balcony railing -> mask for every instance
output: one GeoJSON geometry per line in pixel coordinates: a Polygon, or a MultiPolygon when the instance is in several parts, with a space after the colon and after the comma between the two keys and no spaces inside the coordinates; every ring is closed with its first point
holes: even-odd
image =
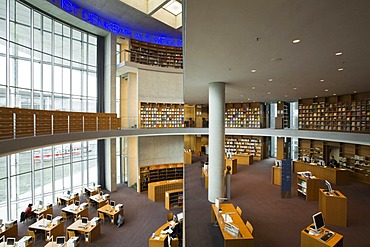
{"type": "Polygon", "coordinates": [[[120,120],[115,113],[95,113],[77,112],[57,111],[39,110],[15,108],[0,107],[0,140],[9,139],[13,139],[23,137],[29,137],[45,135],[64,134],[76,132],[98,131],[107,130],[115,130],[120,128],[120,120]]]}

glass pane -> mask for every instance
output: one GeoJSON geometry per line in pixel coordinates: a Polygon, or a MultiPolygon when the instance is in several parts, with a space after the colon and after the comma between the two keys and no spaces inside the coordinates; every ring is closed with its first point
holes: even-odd
{"type": "Polygon", "coordinates": [[[6,1],[0,1],[0,18],[4,18],[5,20],[6,14],[6,1]]]}
{"type": "Polygon", "coordinates": [[[68,59],[72,58],[71,57],[71,53],[70,55],[71,51],[70,42],[70,38],[64,37],[63,40],[63,58],[68,59]]]}
{"type": "MultiPolygon", "coordinates": [[[[71,94],[70,79],[71,73],[69,68],[63,68],[63,93],[66,94],[71,94]]],[[[72,86],[75,87],[75,85],[72,86]]]]}
{"type": "Polygon", "coordinates": [[[72,38],[77,40],[81,40],[82,35],[80,31],[78,30],[73,29],[72,32],[72,38]]]}
{"type": "Polygon", "coordinates": [[[33,108],[34,109],[42,110],[43,108],[42,109],[41,96],[41,92],[37,91],[34,91],[33,96],[34,100],[33,105],[34,103],[33,108]]]}
{"type": "MultiPolygon", "coordinates": [[[[0,37],[2,38],[6,38],[6,28],[0,28],[0,37]]],[[[0,19],[0,26],[2,27],[6,27],[6,21],[4,19],[0,19]]]]}
{"type": "Polygon", "coordinates": [[[30,61],[18,60],[18,65],[17,69],[18,75],[18,86],[24,88],[31,88],[31,65],[30,61]]]}
{"type": "Polygon", "coordinates": [[[34,27],[40,29],[41,27],[42,22],[42,18],[41,14],[35,11],[33,12],[34,16],[33,14],[34,20],[34,27]]]}
{"type": "Polygon", "coordinates": [[[6,99],[7,99],[6,94],[6,87],[4,86],[0,86],[0,106],[5,107],[7,106],[6,99]]]}
{"type": "Polygon", "coordinates": [[[52,108],[52,97],[50,93],[45,93],[44,91],[43,98],[43,102],[42,106],[43,105],[41,109],[46,110],[51,110],[52,108]]]}
{"type": "Polygon", "coordinates": [[[21,58],[23,58],[30,59],[31,55],[31,49],[20,45],[18,45],[14,43],[10,43],[10,55],[15,56],[21,58]]]}
{"type": "Polygon", "coordinates": [[[97,45],[97,38],[94,36],[90,35],[88,36],[89,42],[89,44],[97,45]]]}
{"type": "Polygon", "coordinates": [[[78,191],[77,188],[82,188],[83,184],[82,177],[82,162],[77,162],[73,163],[73,185],[74,191],[78,191]]]}
{"type": "Polygon", "coordinates": [[[55,34],[56,34],[62,35],[63,33],[61,32],[63,32],[62,28],[62,24],[60,22],[54,21],[54,30],[55,34]]]}
{"type": "Polygon", "coordinates": [[[34,40],[34,49],[40,51],[42,50],[42,31],[39,29],[34,28],[33,30],[34,40]]]}
{"type": "Polygon", "coordinates": [[[73,61],[82,62],[82,43],[79,41],[74,40],[72,41],[73,49],[73,55],[72,59],[73,61]]]}
{"type": "Polygon", "coordinates": [[[90,45],[89,44],[88,51],[88,64],[94,66],[96,66],[97,61],[96,52],[96,46],[90,45]]]}
{"type": "Polygon", "coordinates": [[[16,31],[15,40],[14,40],[16,43],[24,45],[24,46],[29,47],[31,46],[31,28],[22,24],[16,24],[16,31]]]}
{"type": "Polygon", "coordinates": [[[34,62],[34,89],[37,90],[42,90],[42,86],[41,71],[41,62],[34,62]]]}
{"type": "Polygon", "coordinates": [[[71,110],[75,112],[81,112],[82,110],[81,102],[80,98],[72,98],[72,108],[71,110]]]}
{"type": "MultiPolygon", "coordinates": [[[[7,191],[8,193],[7,186],[7,179],[0,179],[0,218],[5,220],[6,218],[7,220],[7,191]]],[[[1,158],[0,160],[2,161],[1,158]]]]}
{"type": "Polygon", "coordinates": [[[97,95],[97,82],[96,73],[88,73],[88,96],[91,97],[96,97],[97,95]]]}
{"type": "Polygon", "coordinates": [[[71,31],[70,27],[69,27],[65,25],[63,25],[63,36],[68,37],[70,37],[70,33],[71,31]]]}
{"type": "Polygon", "coordinates": [[[54,92],[58,93],[62,93],[63,92],[62,89],[63,85],[62,81],[63,77],[63,71],[62,67],[58,66],[54,66],[54,92]]]}
{"type": "Polygon", "coordinates": [[[27,198],[31,198],[31,173],[25,173],[27,174],[23,174],[11,177],[11,200],[13,201],[27,198]]]}
{"type": "Polygon", "coordinates": [[[50,32],[52,31],[52,21],[49,17],[45,16],[43,16],[43,29],[50,32]]]}
{"type": "Polygon", "coordinates": [[[70,97],[67,96],[63,96],[63,105],[62,110],[66,111],[70,111],[70,97]]]}
{"type": "Polygon", "coordinates": [[[43,77],[42,86],[44,91],[48,91],[51,92],[52,90],[52,73],[51,69],[52,69],[51,65],[43,63],[43,77]]]}
{"type": "Polygon", "coordinates": [[[96,99],[93,99],[89,98],[88,103],[88,112],[96,112],[97,110],[97,103],[96,99]]]}
{"type": "Polygon", "coordinates": [[[50,32],[44,30],[43,33],[43,38],[42,36],[43,40],[43,52],[50,54],[52,53],[52,36],[50,32]]]}
{"type": "Polygon", "coordinates": [[[72,94],[77,95],[81,95],[81,85],[82,81],[81,76],[82,72],[79,70],[72,70],[72,83],[73,87],[72,94]]]}
{"type": "Polygon", "coordinates": [[[0,56],[0,85],[6,85],[6,70],[7,66],[6,62],[6,58],[2,56],[0,56]]]}
{"type": "Polygon", "coordinates": [[[31,22],[31,10],[27,7],[25,5],[21,4],[18,2],[16,2],[16,21],[19,23],[21,23],[29,26],[31,22]]]}
{"type": "Polygon", "coordinates": [[[62,36],[58,35],[55,35],[54,38],[54,55],[60,57],[62,57],[63,53],[63,40],[62,36]]]}

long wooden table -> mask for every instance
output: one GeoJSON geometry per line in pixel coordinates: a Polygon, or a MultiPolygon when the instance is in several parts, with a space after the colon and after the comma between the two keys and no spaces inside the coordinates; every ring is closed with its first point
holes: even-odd
{"type": "Polygon", "coordinates": [[[97,206],[97,208],[101,208],[102,207],[108,203],[109,203],[110,198],[109,200],[109,198],[105,199],[104,198],[104,197],[98,194],[92,196],[90,196],[89,199],[95,202],[96,202],[97,206]]]}
{"type": "Polygon", "coordinates": [[[37,219],[40,215],[43,215],[44,218],[46,218],[46,215],[49,214],[53,215],[53,208],[52,206],[50,207],[44,207],[41,209],[37,209],[33,211],[35,214],[37,219]]]}
{"type": "Polygon", "coordinates": [[[248,229],[240,216],[237,212],[233,204],[226,204],[220,204],[221,213],[214,203],[212,204],[211,215],[211,222],[215,223],[217,221],[218,224],[224,239],[224,247],[237,247],[241,246],[248,247],[254,247],[254,238],[251,233],[248,229]],[[232,235],[225,231],[224,226],[225,228],[225,223],[222,214],[224,214],[227,213],[232,219],[234,225],[238,227],[241,236],[239,237],[232,236],[232,235]]]}
{"type": "Polygon", "coordinates": [[[29,226],[29,230],[38,231],[43,231],[45,235],[45,239],[46,239],[52,236],[59,236],[64,235],[64,224],[65,223],[61,222],[58,224],[52,224],[51,221],[44,219],[42,219],[29,226]]]}
{"type": "MultiPolygon", "coordinates": [[[[103,214],[109,217],[112,224],[116,224],[118,219],[118,216],[121,214],[123,217],[123,207],[122,207],[118,210],[114,207],[108,204],[107,204],[102,207],[98,209],[98,212],[103,214]]],[[[104,220],[103,218],[102,220],[104,220]]]]}
{"type": "Polygon", "coordinates": [[[59,206],[62,205],[69,205],[75,202],[75,201],[79,201],[79,197],[77,194],[76,196],[70,195],[63,195],[65,194],[62,195],[57,197],[57,201],[59,206]]]}
{"type": "Polygon", "coordinates": [[[315,176],[323,180],[327,180],[331,183],[338,185],[344,185],[349,183],[350,179],[350,173],[347,169],[335,168],[334,168],[319,166],[315,164],[307,163],[300,161],[294,161],[293,164],[293,171],[296,172],[309,171],[315,176]]]}
{"type": "Polygon", "coordinates": [[[62,212],[64,212],[68,215],[73,215],[75,219],[76,218],[83,217],[88,217],[88,207],[82,207],[81,209],[81,206],[77,206],[73,204],[67,206],[63,208],[62,207],[62,212]]]}
{"type": "Polygon", "coordinates": [[[75,234],[71,232],[77,232],[84,235],[85,241],[86,242],[90,243],[100,235],[100,224],[99,222],[94,226],[91,225],[91,221],[88,221],[87,225],[85,227],[82,223],[82,220],[78,220],[74,222],[74,223],[67,227],[68,236],[70,237],[75,235],[75,234]]]}
{"type": "MultiPolygon", "coordinates": [[[[23,246],[28,247],[32,247],[33,245],[32,237],[28,236],[23,236],[22,238],[15,242],[15,246],[19,246],[20,244],[20,243],[24,242],[26,244],[23,246]]],[[[7,247],[6,242],[6,241],[0,243],[0,247],[7,247]]]]}
{"type": "Polygon", "coordinates": [[[340,234],[336,233],[326,242],[325,242],[321,240],[320,239],[325,232],[326,231],[332,231],[326,228],[323,228],[321,233],[315,236],[316,235],[311,235],[308,233],[310,229],[310,226],[307,226],[306,228],[301,231],[301,247],[342,247],[343,245],[343,236],[340,234]]]}

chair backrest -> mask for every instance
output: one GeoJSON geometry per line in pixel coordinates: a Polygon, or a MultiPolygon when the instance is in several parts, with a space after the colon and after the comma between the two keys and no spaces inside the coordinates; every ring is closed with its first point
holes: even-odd
{"type": "Polygon", "coordinates": [[[241,216],[242,215],[242,211],[240,207],[238,205],[236,208],[237,213],[241,216]]]}
{"type": "Polygon", "coordinates": [[[173,213],[171,212],[172,213],[167,213],[167,221],[169,221],[173,220],[173,213]]]}
{"type": "Polygon", "coordinates": [[[249,221],[246,221],[246,226],[252,235],[253,231],[253,227],[249,221]]]}
{"type": "Polygon", "coordinates": [[[35,232],[32,230],[28,230],[28,235],[32,237],[34,240],[36,237],[35,232]]]}

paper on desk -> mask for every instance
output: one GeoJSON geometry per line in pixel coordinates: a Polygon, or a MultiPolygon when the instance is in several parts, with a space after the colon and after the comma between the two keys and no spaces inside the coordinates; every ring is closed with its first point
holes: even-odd
{"type": "Polygon", "coordinates": [[[228,223],[233,222],[232,218],[228,215],[230,214],[222,214],[222,216],[224,220],[224,222],[228,223]]]}

